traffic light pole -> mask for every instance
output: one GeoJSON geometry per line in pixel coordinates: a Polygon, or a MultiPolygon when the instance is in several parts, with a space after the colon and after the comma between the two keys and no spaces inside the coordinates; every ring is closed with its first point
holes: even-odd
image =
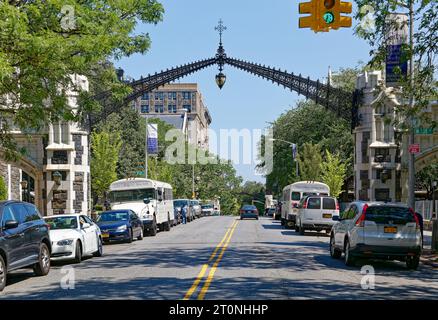
{"type": "Polygon", "coordinates": [[[146,115],[145,119],[146,125],[145,133],[146,137],[145,146],[145,178],[148,179],[148,118],[146,115]]]}

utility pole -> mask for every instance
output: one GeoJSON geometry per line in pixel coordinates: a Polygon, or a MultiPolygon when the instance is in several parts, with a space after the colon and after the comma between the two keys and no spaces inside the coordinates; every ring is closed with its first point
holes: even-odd
{"type": "MultiPolygon", "coordinates": [[[[410,78],[409,106],[410,110],[414,109],[414,104],[415,104],[413,92],[414,84],[414,18],[414,0],[409,0],[409,17],[410,23],[409,27],[410,29],[409,34],[410,60],[409,72],[410,78]]],[[[415,153],[409,153],[408,174],[408,204],[411,208],[415,210],[415,185],[416,181],[415,174],[415,153]]],[[[415,142],[415,123],[414,125],[415,118],[412,113],[409,120],[410,131],[409,138],[409,145],[413,145],[415,142]]]]}
{"type": "Polygon", "coordinates": [[[145,148],[145,178],[148,179],[148,118],[147,116],[145,117],[146,123],[146,128],[145,133],[146,137],[145,148]]]}

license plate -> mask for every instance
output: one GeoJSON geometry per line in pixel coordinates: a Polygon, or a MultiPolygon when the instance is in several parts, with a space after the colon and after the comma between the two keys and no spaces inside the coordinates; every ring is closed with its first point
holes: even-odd
{"type": "Polygon", "coordinates": [[[327,218],[328,219],[332,218],[332,214],[325,213],[324,215],[323,213],[323,218],[327,218]]]}
{"type": "Polygon", "coordinates": [[[384,232],[387,233],[397,233],[397,227],[384,227],[384,232]]]}
{"type": "Polygon", "coordinates": [[[107,233],[102,233],[102,238],[108,238],[109,236],[109,234],[107,233]]]}

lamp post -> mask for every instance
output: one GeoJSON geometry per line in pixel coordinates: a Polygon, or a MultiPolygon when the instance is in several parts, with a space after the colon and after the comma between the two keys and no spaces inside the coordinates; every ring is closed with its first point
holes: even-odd
{"type": "Polygon", "coordinates": [[[24,202],[28,202],[28,194],[27,190],[28,186],[28,181],[26,180],[22,180],[20,183],[22,190],[22,197],[24,202]]]}
{"type": "Polygon", "coordinates": [[[297,156],[297,151],[298,147],[297,144],[293,143],[289,141],[284,140],[275,138],[276,139],[272,138],[268,140],[275,142],[276,141],[277,141],[289,144],[292,148],[293,154],[293,160],[295,161],[296,169],[296,176],[298,179],[299,175],[299,169],[298,162],[296,158],[297,156]]]}

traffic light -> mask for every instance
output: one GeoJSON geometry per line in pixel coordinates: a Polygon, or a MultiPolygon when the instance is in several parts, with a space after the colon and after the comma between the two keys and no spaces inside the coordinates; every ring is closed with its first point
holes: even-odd
{"type": "Polygon", "coordinates": [[[352,4],[349,2],[338,0],[312,0],[312,1],[299,4],[299,14],[309,14],[309,16],[299,18],[299,28],[310,28],[316,32],[327,32],[332,29],[336,30],[342,27],[352,27],[352,18],[341,14],[352,14],[352,4]]]}

